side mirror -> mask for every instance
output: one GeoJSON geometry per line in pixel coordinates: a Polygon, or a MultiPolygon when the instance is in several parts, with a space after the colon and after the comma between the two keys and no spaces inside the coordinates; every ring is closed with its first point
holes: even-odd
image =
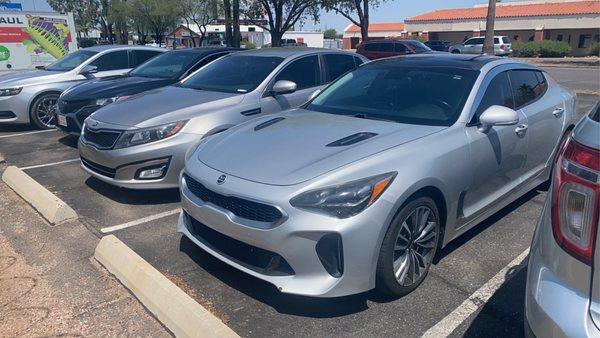
{"type": "Polygon", "coordinates": [[[310,101],[316,97],[322,90],[320,89],[318,89],[314,91],[310,96],[308,100],[309,101],[310,101]]]}
{"type": "Polygon", "coordinates": [[[285,80],[279,80],[273,85],[272,92],[273,95],[279,95],[292,93],[296,91],[297,87],[296,83],[291,81],[285,80]]]}
{"type": "Polygon", "coordinates": [[[493,105],[488,108],[483,112],[479,118],[480,124],[480,131],[487,132],[491,127],[496,126],[503,126],[514,125],[518,123],[519,119],[517,112],[513,109],[502,106],[497,105],[493,105]]]}
{"type": "Polygon", "coordinates": [[[91,78],[95,77],[92,75],[98,72],[98,71],[96,66],[88,65],[84,67],[83,68],[79,73],[79,74],[84,76],[87,78],[91,78]]]}

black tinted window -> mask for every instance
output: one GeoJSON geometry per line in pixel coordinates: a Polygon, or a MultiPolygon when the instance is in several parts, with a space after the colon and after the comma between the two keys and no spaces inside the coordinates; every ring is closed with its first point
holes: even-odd
{"type": "Polygon", "coordinates": [[[324,57],[325,64],[328,72],[328,82],[336,79],[348,71],[355,68],[355,64],[353,56],[348,55],[336,54],[325,54],[324,57]]]}
{"type": "Polygon", "coordinates": [[[514,108],[514,104],[509,81],[508,74],[504,72],[495,76],[489,84],[476,111],[474,119],[476,120],[486,109],[493,105],[504,106],[510,108],[514,108]]]}
{"type": "Polygon", "coordinates": [[[131,75],[154,78],[176,78],[180,76],[197,60],[197,56],[192,53],[181,52],[175,51],[177,52],[168,52],[154,58],[134,69],[131,73],[131,75]]]}
{"type": "Polygon", "coordinates": [[[360,65],[364,63],[363,60],[357,57],[354,57],[356,66],[358,67],[360,65]]]}
{"type": "Polygon", "coordinates": [[[401,52],[403,53],[407,51],[407,50],[406,46],[401,43],[396,43],[395,46],[395,51],[397,52],[401,52]]]}
{"type": "Polygon", "coordinates": [[[394,52],[394,45],[393,43],[385,42],[378,42],[376,43],[369,43],[365,45],[364,50],[367,51],[390,52],[394,52]]]}
{"type": "Polygon", "coordinates": [[[132,67],[135,67],[160,54],[161,53],[157,51],[143,50],[133,50],[131,52],[133,56],[133,62],[132,67]]]}
{"type": "Polygon", "coordinates": [[[285,67],[283,71],[277,75],[276,80],[288,80],[296,83],[298,90],[315,86],[320,84],[320,70],[318,56],[313,56],[305,57],[294,61],[285,67]]]}
{"type": "Polygon", "coordinates": [[[515,70],[510,72],[510,80],[512,87],[515,104],[516,108],[519,108],[528,104],[534,101],[544,93],[547,87],[547,84],[545,79],[541,73],[537,71],[527,70],[515,70]]]}
{"type": "Polygon", "coordinates": [[[110,52],[101,56],[97,59],[90,64],[97,67],[98,72],[124,69],[130,68],[128,60],[128,54],[126,50],[110,52]]]}

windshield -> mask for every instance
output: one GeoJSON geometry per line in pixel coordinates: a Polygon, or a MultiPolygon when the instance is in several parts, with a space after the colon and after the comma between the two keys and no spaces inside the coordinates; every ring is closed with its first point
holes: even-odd
{"type": "Polygon", "coordinates": [[[356,116],[356,117],[389,120],[396,122],[421,125],[449,126],[456,122],[479,71],[452,68],[438,67],[418,68],[385,63],[367,65],[345,75],[330,86],[307,105],[306,109],[325,113],[356,116]]]}
{"type": "Polygon", "coordinates": [[[241,55],[229,55],[213,62],[204,67],[199,71],[181,83],[181,87],[204,90],[233,93],[244,93],[251,92],[284,60],[279,57],[265,57],[241,55]]]}
{"type": "Polygon", "coordinates": [[[424,52],[431,51],[431,49],[420,41],[410,40],[406,42],[410,45],[410,46],[415,52],[420,53],[424,52]]]}
{"type": "Polygon", "coordinates": [[[159,55],[142,64],[131,71],[130,74],[134,76],[148,77],[155,78],[174,79],[179,77],[197,61],[199,55],[195,53],[185,52],[167,52],[159,55]]]}
{"type": "Polygon", "coordinates": [[[45,70],[56,71],[69,71],[75,68],[80,65],[98,52],[87,50],[79,50],[69,54],[62,58],[52,63],[44,68],[45,70]]]}

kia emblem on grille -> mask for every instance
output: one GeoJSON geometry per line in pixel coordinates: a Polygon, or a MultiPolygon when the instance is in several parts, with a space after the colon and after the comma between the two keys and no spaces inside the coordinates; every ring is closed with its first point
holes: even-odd
{"type": "Polygon", "coordinates": [[[220,176],[219,176],[217,180],[217,184],[221,185],[222,184],[225,182],[227,176],[226,175],[222,175],[220,176]]]}

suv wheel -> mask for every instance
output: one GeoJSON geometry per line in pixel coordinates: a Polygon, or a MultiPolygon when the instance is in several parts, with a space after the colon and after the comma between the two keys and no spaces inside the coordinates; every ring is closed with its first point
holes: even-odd
{"type": "Polygon", "coordinates": [[[42,129],[50,129],[55,128],[55,123],[56,105],[59,97],[59,93],[48,93],[40,96],[34,100],[31,107],[30,114],[31,124],[36,127],[42,129]]]}
{"type": "Polygon", "coordinates": [[[440,236],[440,226],[438,210],[434,201],[428,197],[419,197],[406,204],[394,218],[384,238],[380,252],[377,267],[377,290],[396,296],[402,296],[411,292],[418,287],[425,278],[428,272],[437,249],[440,236]]]}

